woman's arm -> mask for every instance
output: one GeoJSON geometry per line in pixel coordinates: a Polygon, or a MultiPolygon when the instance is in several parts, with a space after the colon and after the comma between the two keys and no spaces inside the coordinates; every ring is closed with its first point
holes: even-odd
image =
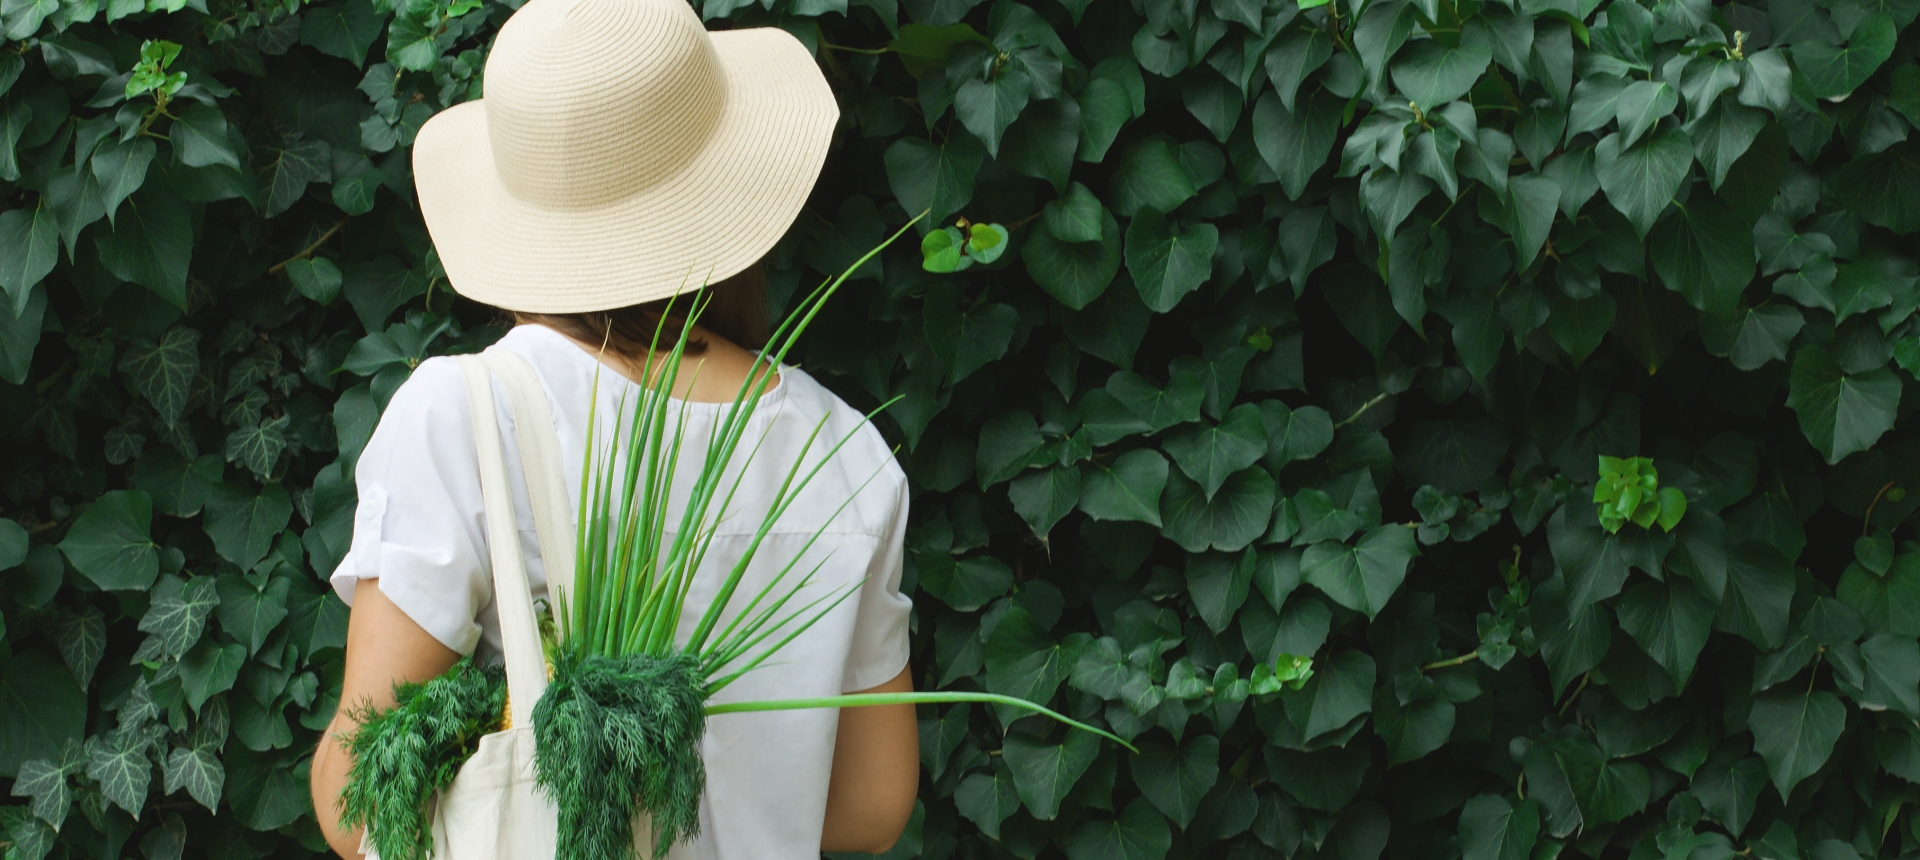
{"type": "MultiPolygon", "coordinates": [[[[919,775],[918,729],[914,708],[910,705],[889,705],[844,709],[840,711],[821,847],[823,851],[856,851],[880,854],[890,849],[903,832],[915,806],[919,775]]],[[[861,693],[911,692],[913,687],[909,666],[893,679],[861,693]]]]}
{"type": "MultiPolygon", "coordinates": [[[[350,735],[358,726],[350,713],[363,704],[383,709],[394,705],[393,685],[401,681],[425,681],[444,673],[461,656],[435,639],[383,595],[375,578],[356,583],[345,652],[345,667],[339,707],[315,751],[309,782],[315,809],[323,834],[334,851],[347,860],[360,860],[361,829],[341,830],[337,801],[346,784],[351,760],[338,735],[350,735]]],[[[908,710],[908,721],[912,726],[912,711],[908,710]]]]}

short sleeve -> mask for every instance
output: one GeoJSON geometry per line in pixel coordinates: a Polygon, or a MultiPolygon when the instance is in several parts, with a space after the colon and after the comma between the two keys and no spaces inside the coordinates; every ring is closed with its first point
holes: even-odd
{"type": "Polygon", "coordinates": [[[338,596],[351,605],[358,580],[379,579],[381,592],[434,638],[460,654],[471,654],[481,639],[480,610],[492,601],[477,456],[463,376],[456,362],[443,358],[424,361],[393,395],[354,469],[359,500],[349,553],[329,579],[338,596]]]}
{"type": "Polygon", "coordinates": [[[842,692],[855,692],[872,688],[891,680],[907,666],[909,655],[909,620],[912,607],[911,600],[900,592],[903,569],[903,550],[909,503],[907,481],[897,465],[889,462],[886,473],[895,479],[895,500],[889,521],[866,572],[859,594],[855,625],[842,684],[842,692]]]}

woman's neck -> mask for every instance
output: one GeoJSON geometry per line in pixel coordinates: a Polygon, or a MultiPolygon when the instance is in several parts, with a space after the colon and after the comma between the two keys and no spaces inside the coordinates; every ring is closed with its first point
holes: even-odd
{"type": "MultiPolygon", "coordinates": [[[[692,402],[729,403],[736,399],[742,386],[757,365],[761,375],[772,370],[753,353],[696,324],[694,335],[706,345],[699,355],[683,355],[671,391],[673,397],[692,402]]],[[[549,327],[627,379],[640,383],[650,364],[652,379],[646,381],[653,384],[658,382],[668,356],[667,352],[654,352],[650,363],[647,355],[630,355],[587,342],[549,327]]],[[[773,391],[782,382],[776,373],[767,383],[767,391],[773,391]]]]}

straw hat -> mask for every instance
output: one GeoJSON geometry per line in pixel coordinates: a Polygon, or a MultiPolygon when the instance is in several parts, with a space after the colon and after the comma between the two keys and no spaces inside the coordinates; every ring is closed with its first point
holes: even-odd
{"type": "Polygon", "coordinates": [[[502,26],[485,67],[486,97],[441,111],[420,129],[413,150],[415,181],[425,220],[453,288],[464,296],[508,310],[557,313],[604,310],[667,297],[737,273],[764,255],[783,235],[805,201],[820,171],[839,112],[834,96],[808,50],[789,33],[771,28],[708,32],[685,0],[530,0],[502,26]]]}

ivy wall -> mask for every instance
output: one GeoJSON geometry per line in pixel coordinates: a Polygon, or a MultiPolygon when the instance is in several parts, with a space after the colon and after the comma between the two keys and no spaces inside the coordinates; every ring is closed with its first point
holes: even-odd
{"type": "MultiPolygon", "coordinates": [[[[866,266],[815,330],[800,362],[857,407],[902,397],[880,420],[914,483],[908,569],[918,685],[1025,695],[1135,739],[1140,755],[980,707],[922,711],[923,807],[892,856],[1123,858],[1896,858],[1920,853],[1920,587],[1920,444],[1911,415],[1919,360],[1920,0],[816,0],[703,0],[711,26],[781,26],[811,46],[841,99],[843,120],[820,188],[772,258],[775,308],[925,208],[939,230],[866,266]]],[[[424,356],[477,349],[501,334],[499,317],[450,293],[412,201],[408,145],[434,111],[478,95],[488,42],[513,6],[484,0],[2,0],[0,7],[0,807],[6,858],[304,857],[323,849],[306,797],[307,758],[336,701],[347,610],[323,585],[351,537],[354,462],[392,392],[424,356]]]]}

